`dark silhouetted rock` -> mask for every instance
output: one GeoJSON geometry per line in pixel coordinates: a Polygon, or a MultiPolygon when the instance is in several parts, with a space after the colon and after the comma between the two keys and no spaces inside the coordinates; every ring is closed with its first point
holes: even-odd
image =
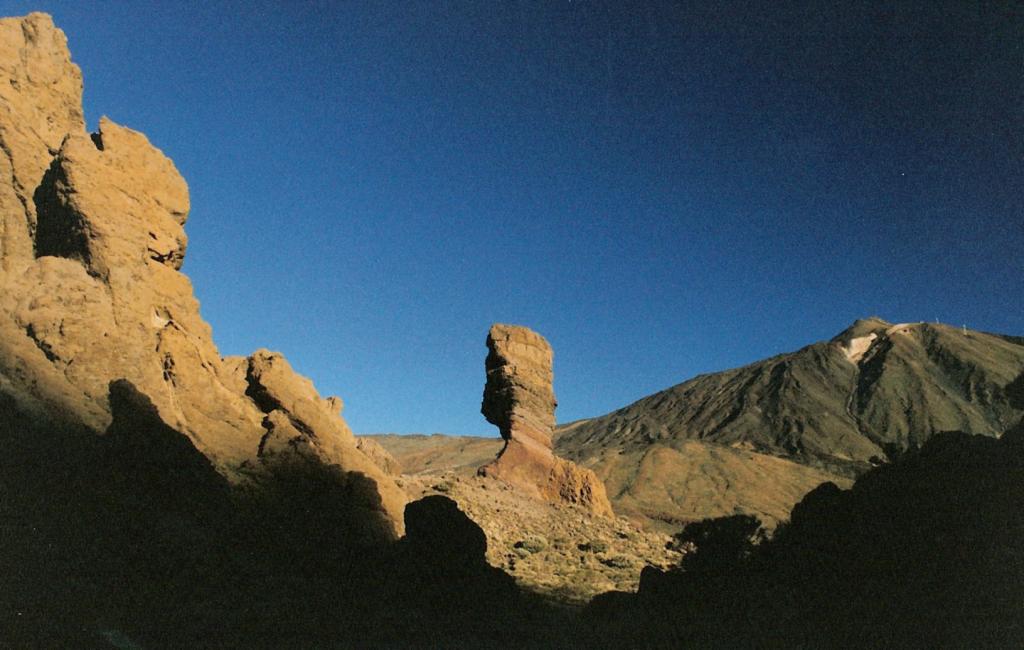
{"type": "MultiPolygon", "coordinates": [[[[1024,546],[1024,453],[1007,435],[1000,439],[947,431],[932,437],[919,449],[910,450],[891,463],[866,472],[849,491],[827,483],[810,493],[794,508],[791,522],[777,529],[773,538],[754,547],[741,543],[748,529],[704,541],[715,561],[666,572],[645,568],[637,597],[602,601],[603,620],[615,622],[601,628],[602,640],[615,644],[734,647],[764,646],[803,647],[825,644],[838,647],[884,646],[889,647],[1018,647],[1024,640],[1024,546]]],[[[726,519],[709,523],[718,531],[726,519]]]]}
{"type": "Polygon", "coordinates": [[[453,562],[460,564],[486,564],[487,539],[480,527],[467,517],[452,499],[435,494],[411,503],[405,509],[406,544],[417,553],[434,558],[443,565],[453,562]]]}

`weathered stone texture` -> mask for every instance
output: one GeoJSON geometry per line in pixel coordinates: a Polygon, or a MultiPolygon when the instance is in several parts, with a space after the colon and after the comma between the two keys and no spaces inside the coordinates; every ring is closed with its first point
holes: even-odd
{"type": "Polygon", "coordinates": [[[247,358],[221,359],[187,277],[180,272],[188,242],[184,230],[190,207],[187,185],[171,161],[141,134],[102,117],[97,134],[86,134],[81,109],[82,84],[79,69],[71,62],[63,33],[42,13],[0,21],[0,397],[23,413],[58,418],[101,432],[110,425],[109,385],[124,379],[150,400],[165,424],[184,435],[224,476],[236,483],[258,481],[278,463],[313,462],[359,477],[364,504],[352,504],[380,514],[396,534],[402,530],[405,498],[393,480],[361,452],[340,414],[340,399],[320,397],[310,381],[296,374],[282,357],[262,350],[247,358]]]}
{"type": "Polygon", "coordinates": [[[487,341],[489,352],[485,364],[487,375],[481,411],[488,421],[497,426],[506,444],[495,460],[479,469],[480,474],[500,479],[544,500],[580,505],[598,514],[612,516],[612,510],[602,483],[592,471],[554,455],[552,439],[557,403],[553,390],[553,350],[542,336],[524,327],[496,324],[490,330],[487,341]]]}

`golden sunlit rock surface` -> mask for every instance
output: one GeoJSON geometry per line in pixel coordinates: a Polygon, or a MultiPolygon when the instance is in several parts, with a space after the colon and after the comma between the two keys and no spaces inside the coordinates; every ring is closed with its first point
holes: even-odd
{"type": "Polygon", "coordinates": [[[111,423],[110,383],[125,380],[152,402],[164,423],[185,436],[231,483],[257,482],[277,464],[317,463],[361,478],[349,492],[356,506],[378,514],[390,537],[401,534],[405,496],[392,480],[360,450],[340,413],[340,400],[320,398],[311,382],[294,372],[282,356],[261,350],[248,358],[221,359],[188,278],[180,271],[188,243],[184,230],[190,207],[187,185],[171,161],[142,134],[102,117],[97,133],[87,134],[82,116],[80,71],[70,58],[64,35],[44,13],[0,20],[0,278],[0,394],[17,412],[40,418],[55,417],[101,433],[111,423]]]}
{"type": "Polygon", "coordinates": [[[553,390],[553,353],[551,347],[543,337],[525,327],[497,324],[491,327],[487,340],[489,352],[486,361],[487,378],[481,411],[487,420],[498,427],[506,444],[495,460],[480,468],[480,474],[504,481],[539,499],[580,505],[598,515],[609,516],[613,514],[603,485],[593,472],[556,456],[553,451],[552,434],[555,424],[554,412],[557,405],[553,390]]]}

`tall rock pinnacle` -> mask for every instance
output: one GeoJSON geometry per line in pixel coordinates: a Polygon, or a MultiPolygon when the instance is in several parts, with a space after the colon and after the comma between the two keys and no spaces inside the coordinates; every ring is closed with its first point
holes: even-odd
{"type": "Polygon", "coordinates": [[[287,465],[327,468],[352,498],[348,506],[366,512],[386,538],[401,533],[405,500],[403,491],[358,449],[340,413],[340,400],[320,398],[310,382],[293,371],[282,356],[262,351],[248,358],[223,360],[200,313],[189,279],[180,271],[188,243],[184,229],[190,206],[188,188],[172,162],[143,135],[103,117],[97,133],[87,134],[83,120],[81,72],[71,61],[65,37],[48,16],[36,13],[22,18],[0,19],[0,403],[27,418],[103,432],[111,422],[110,385],[126,381],[151,401],[163,423],[184,436],[232,483],[260,482],[287,465]]]}
{"type": "Polygon", "coordinates": [[[553,354],[551,346],[542,336],[524,327],[496,324],[491,327],[487,340],[489,351],[485,364],[487,375],[481,411],[488,421],[498,427],[506,444],[495,460],[480,468],[479,474],[502,480],[540,499],[580,505],[600,515],[611,516],[613,512],[602,483],[593,472],[554,455],[552,439],[557,404],[553,390],[553,354]]]}

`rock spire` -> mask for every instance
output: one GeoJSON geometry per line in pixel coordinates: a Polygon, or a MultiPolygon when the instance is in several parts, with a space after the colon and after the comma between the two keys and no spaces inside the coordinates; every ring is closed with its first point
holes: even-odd
{"type": "Polygon", "coordinates": [[[498,427],[506,444],[495,460],[480,468],[479,474],[502,480],[538,498],[552,502],[578,504],[600,515],[611,516],[613,512],[602,483],[593,472],[554,455],[552,439],[557,404],[553,390],[553,352],[549,343],[540,335],[525,327],[496,324],[489,331],[487,342],[489,351],[485,364],[487,376],[481,411],[488,421],[498,427]]]}

